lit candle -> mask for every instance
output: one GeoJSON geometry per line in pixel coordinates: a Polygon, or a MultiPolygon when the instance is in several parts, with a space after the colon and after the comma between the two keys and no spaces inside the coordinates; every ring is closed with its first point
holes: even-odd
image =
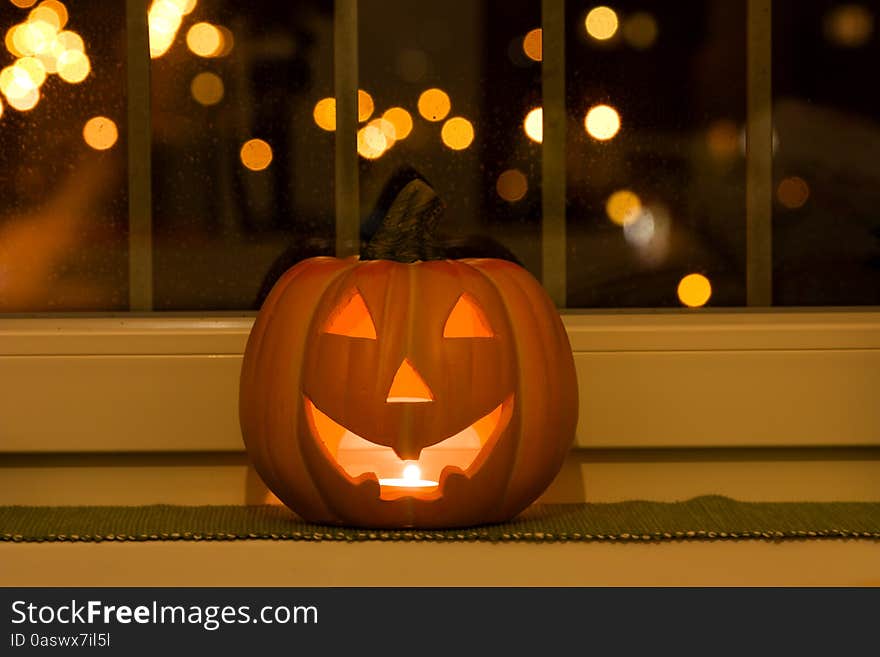
{"type": "Polygon", "coordinates": [[[383,478],[378,480],[381,486],[401,487],[410,488],[424,488],[437,486],[439,482],[421,478],[421,470],[417,463],[408,460],[404,466],[401,478],[383,478]]]}

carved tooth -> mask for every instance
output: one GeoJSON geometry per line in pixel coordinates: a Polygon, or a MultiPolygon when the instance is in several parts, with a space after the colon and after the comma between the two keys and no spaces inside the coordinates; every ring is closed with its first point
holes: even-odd
{"type": "Polygon", "coordinates": [[[380,498],[381,487],[375,472],[366,472],[355,478],[355,484],[359,489],[363,490],[365,494],[371,497],[380,498]]]}

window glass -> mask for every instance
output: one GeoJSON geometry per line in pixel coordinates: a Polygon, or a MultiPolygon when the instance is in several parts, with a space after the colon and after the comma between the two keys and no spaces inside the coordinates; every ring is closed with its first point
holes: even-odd
{"type": "MultiPolygon", "coordinates": [[[[449,257],[481,256],[503,257],[517,261],[540,276],[541,148],[524,133],[523,122],[530,109],[541,105],[540,2],[513,0],[505,3],[464,0],[413,3],[408,0],[362,0],[359,4],[359,76],[362,95],[359,143],[361,212],[367,218],[382,206],[381,192],[400,180],[399,171],[413,169],[433,186],[446,206],[437,233],[449,257]],[[389,138],[382,135],[383,118],[392,124],[389,138]]],[[[373,222],[368,218],[365,228],[368,236],[373,222]]]]}
{"type": "Polygon", "coordinates": [[[774,142],[773,289],[775,305],[880,305],[880,118],[880,95],[876,83],[876,64],[880,59],[880,14],[877,3],[839,2],[802,3],[791,0],[774,0],[773,9],[774,142]]]}
{"type": "Polygon", "coordinates": [[[60,3],[17,0],[0,4],[0,33],[5,37],[0,49],[0,277],[0,313],[116,310],[128,307],[128,277],[126,116],[125,71],[125,13],[104,0],[79,0],[67,7],[60,3]]]}
{"type": "Polygon", "coordinates": [[[154,309],[159,310],[217,310],[257,308],[271,283],[292,263],[310,256],[334,253],[334,134],[316,128],[313,118],[315,99],[333,95],[333,2],[276,2],[257,0],[246,3],[222,0],[183,3],[153,2],[151,7],[153,159],[153,233],[154,309]],[[163,15],[175,6],[193,7],[189,13],[177,12],[170,21],[163,15]]]}
{"type": "Polygon", "coordinates": [[[682,306],[677,292],[684,277],[694,274],[708,280],[712,295],[706,302],[698,284],[695,305],[732,306],[745,305],[745,174],[743,134],[745,114],[745,2],[692,0],[669,3],[622,0],[609,6],[580,2],[566,2],[567,153],[568,307],[649,307],[682,306]]]}

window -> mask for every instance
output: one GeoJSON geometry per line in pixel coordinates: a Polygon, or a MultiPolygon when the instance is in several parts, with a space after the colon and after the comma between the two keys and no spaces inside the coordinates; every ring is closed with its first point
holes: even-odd
{"type": "Polygon", "coordinates": [[[414,3],[395,0],[314,0],[292,3],[177,0],[77,1],[3,0],[0,18],[4,32],[0,168],[6,198],[0,213],[0,348],[4,450],[233,450],[241,447],[234,416],[237,367],[254,311],[274,278],[305,256],[355,253],[385,184],[403,167],[413,167],[432,182],[448,206],[442,224],[452,254],[488,254],[516,259],[537,276],[563,310],[582,377],[581,447],[876,444],[877,411],[865,396],[878,382],[880,260],[875,151],[880,95],[867,81],[878,44],[876,7],[833,1],[805,8],[785,0],[695,0],[677,3],[540,1],[414,3]],[[33,399],[51,399],[55,413],[41,413],[33,399]],[[61,417],[65,434],[47,429],[61,417]]]}

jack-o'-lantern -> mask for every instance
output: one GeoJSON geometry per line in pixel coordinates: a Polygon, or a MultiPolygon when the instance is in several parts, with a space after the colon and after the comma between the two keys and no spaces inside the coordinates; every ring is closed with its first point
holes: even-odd
{"type": "Polygon", "coordinates": [[[248,341],[241,374],[240,419],[246,447],[257,472],[275,495],[303,518],[314,522],[380,527],[450,527],[502,521],[519,513],[539,496],[557,474],[572,443],[577,416],[577,388],[572,352],[557,310],[539,283],[523,267],[497,259],[444,260],[431,252],[430,233],[442,206],[430,187],[418,179],[407,185],[394,203],[385,222],[360,258],[313,257],[294,266],[277,282],[261,308],[248,341]]]}

